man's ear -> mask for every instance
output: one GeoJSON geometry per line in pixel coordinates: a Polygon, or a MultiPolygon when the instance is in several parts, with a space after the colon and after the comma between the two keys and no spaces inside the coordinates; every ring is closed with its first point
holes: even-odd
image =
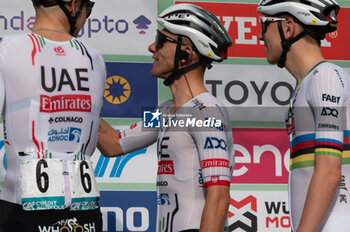
{"type": "Polygon", "coordinates": [[[186,46],[185,50],[180,50],[180,55],[179,53],[181,63],[191,63],[191,62],[193,58],[193,54],[192,56],[193,51],[191,47],[190,46],[186,46]]]}
{"type": "Polygon", "coordinates": [[[297,35],[301,32],[298,33],[298,28],[297,30],[298,25],[292,18],[288,18],[284,23],[284,27],[283,28],[286,41],[287,40],[291,39],[297,35]]]}
{"type": "Polygon", "coordinates": [[[70,14],[74,17],[76,14],[78,10],[78,6],[79,8],[78,4],[79,0],[72,0],[71,2],[67,3],[66,2],[66,6],[70,14]]]}
{"type": "Polygon", "coordinates": [[[183,50],[180,50],[178,55],[181,62],[187,62],[189,58],[190,54],[183,50]]]}

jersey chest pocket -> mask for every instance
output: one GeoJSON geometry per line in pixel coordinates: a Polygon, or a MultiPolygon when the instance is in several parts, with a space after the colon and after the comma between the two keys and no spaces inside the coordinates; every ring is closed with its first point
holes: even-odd
{"type": "MultiPolygon", "coordinates": [[[[22,161],[21,166],[21,175],[22,179],[21,183],[22,193],[22,206],[24,210],[40,210],[61,209],[65,209],[65,182],[63,164],[62,160],[58,159],[33,159],[22,161]]],[[[69,181],[71,201],[71,210],[89,210],[98,208],[97,202],[99,198],[99,193],[96,181],[94,175],[93,167],[90,161],[67,161],[67,167],[69,175],[69,181]]]]}

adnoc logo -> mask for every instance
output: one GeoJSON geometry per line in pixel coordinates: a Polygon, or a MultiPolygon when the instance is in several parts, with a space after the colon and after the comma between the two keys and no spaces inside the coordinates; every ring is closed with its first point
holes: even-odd
{"type": "Polygon", "coordinates": [[[127,101],[130,96],[131,92],[131,90],[130,85],[126,79],[120,76],[110,76],[106,81],[104,96],[107,101],[113,104],[121,104],[127,101]]]}

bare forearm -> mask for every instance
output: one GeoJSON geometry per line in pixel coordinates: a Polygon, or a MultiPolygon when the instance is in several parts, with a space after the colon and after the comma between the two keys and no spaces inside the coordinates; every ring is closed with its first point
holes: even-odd
{"type": "MultiPolygon", "coordinates": [[[[226,221],[229,204],[230,197],[229,192],[229,187],[227,187],[223,192],[218,195],[212,197],[208,194],[206,201],[206,202],[202,215],[200,230],[200,232],[222,232],[224,229],[225,223],[226,221]]],[[[222,187],[226,188],[226,187],[227,186],[215,186],[218,187],[222,187]]]]}
{"type": "Polygon", "coordinates": [[[340,172],[332,175],[327,175],[327,173],[323,173],[323,175],[318,175],[315,173],[310,183],[308,193],[304,207],[301,219],[298,227],[297,232],[306,232],[317,231],[324,218],[333,199],[338,186],[339,181],[340,177],[340,172]]]}
{"type": "Polygon", "coordinates": [[[97,147],[104,156],[109,157],[114,157],[118,156],[123,155],[123,152],[121,147],[119,143],[119,139],[118,132],[102,119],[101,119],[98,132],[98,138],[97,147]]]}

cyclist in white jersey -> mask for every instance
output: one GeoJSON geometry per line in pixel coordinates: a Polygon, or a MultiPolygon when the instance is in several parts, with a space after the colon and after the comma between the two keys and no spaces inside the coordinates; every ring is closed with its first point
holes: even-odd
{"type": "Polygon", "coordinates": [[[104,62],[100,53],[85,43],[74,38],[91,12],[94,3],[87,0],[32,0],[37,14],[32,33],[3,36],[0,43],[0,106],[4,119],[4,131],[7,171],[1,192],[0,231],[102,231],[102,217],[98,204],[99,195],[90,158],[94,151],[97,141],[97,134],[103,98],[106,71],[104,62]]]}
{"type": "Polygon", "coordinates": [[[288,132],[291,146],[289,190],[291,220],[293,231],[305,231],[342,232],[349,231],[350,225],[350,197],[348,189],[350,185],[349,133],[350,129],[350,98],[349,94],[350,84],[350,77],[343,69],[336,65],[324,60],[321,52],[320,43],[327,33],[335,31],[337,27],[337,14],[340,8],[334,0],[261,0],[257,10],[268,17],[260,17],[262,31],[258,38],[264,42],[268,62],[286,68],[298,82],[286,118],[288,132]]]}
{"type": "Polygon", "coordinates": [[[225,227],[230,197],[229,191],[234,161],[232,131],[228,114],[222,103],[209,93],[204,85],[204,72],[207,66],[213,61],[221,61],[226,58],[227,48],[232,45],[232,41],[218,19],[211,13],[197,6],[189,4],[180,4],[169,7],[158,16],[158,22],[165,28],[157,33],[156,41],[149,46],[149,51],[153,53],[154,63],[151,72],[153,76],[165,79],[164,84],[170,87],[173,99],[165,102],[154,111],[150,111],[151,115],[151,123],[159,123],[159,129],[150,130],[145,128],[146,124],[140,122],[123,131],[119,134],[105,122],[101,121],[99,132],[98,147],[103,154],[109,157],[114,157],[137,150],[157,142],[158,160],[157,186],[158,196],[158,209],[157,232],[199,231],[222,232],[225,227]],[[202,123],[208,126],[194,126],[202,123]],[[173,126],[177,123],[184,126],[173,126]]]}

